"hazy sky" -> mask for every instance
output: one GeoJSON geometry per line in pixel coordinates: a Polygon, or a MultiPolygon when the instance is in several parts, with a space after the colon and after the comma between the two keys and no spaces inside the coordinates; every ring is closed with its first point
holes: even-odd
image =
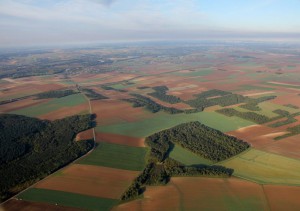
{"type": "Polygon", "coordinates": [[[201,39],[254,39],[258,38],[267,39],[271,38],[282,39],[300,39],[300,0],[0,0],[0,46],[32,44],[53,44],[58,43],[93,42],[139,40],[178,40],[201,39]]]}

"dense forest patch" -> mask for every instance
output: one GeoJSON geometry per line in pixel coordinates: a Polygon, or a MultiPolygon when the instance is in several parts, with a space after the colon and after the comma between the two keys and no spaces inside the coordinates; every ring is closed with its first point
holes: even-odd
{"type": "Polygon", "coordinates": [[[175,104],[181,102],[181,99],[178,97],[172,95],[168,95],[167,92],[169,90],[168,87],[164,86],[155,86],[157,87],[153,87],[153,91],[154,90],[156,91],[148,94],[149,95],[156,98],[160,100],[171,104],[175,104]]]}
{"type": "Polygon", "coordinates": [[[1,201],[27,187],[36,181],[43,178],[89,151],[94,145],[93,140],[81,141],[77,142],[73,141],[76,134],[92,127],[94,125],[92,115],[88,115],[74,116],[58,120],[52,122],[48,121],[43,121],[35,118],[31,118],[19,115],[4,114],[0,116],[0,191],[1,201]]]}
{"type": "Polygon", "coordinates": [[[215,111],[221,114],[225,115],[229,117],[236,116],[259,124],[263,124],[268,122],[271,121],[270,118],[264,115],[258,114],[254,112],[241,112],[236,110],[232,108],[225,108],[215,111]]]}
{"type": "Polygon", "coordinates": [[[248,98],[241,95],[231,93],[231,92],[224,91],[215,89],[212,90],[209,90],[196,95],[195,94],[196,98],[191,100],[186,101],[186,103],[195,108],[203,110],[207,107],[214,106],[214,105],[227,106],[233,105],[245,102],[248,98]]]}
{"type": "Polygon", "coordinates": [[[41,99],[56,98],[60,98],[74,94],[75,94],[79,93],[74,91],[74,90],[66,89],[68,90],[54,90],[40,93],[35,95],[38,98],[36,99],[41,99]]]}
{"type": "Polygon", "coordinates": [[[191,122],[189,123],[185,123],[172,128],[154,134],[146,138],[146,143],[150,148],[150,152],[148,156],[148,164],[141,174],[134,180],[132,184],[121,197],[122,200],[130,200],[140,195],[145,189],[145,185],[156,185],[167,184],[171,176],[200,176],[204,175],[209,176],[228,177],[233,173],[233,169],[229,169],[222,166],[208,165],[202,164],[187,166],[169,157],[169,154],[175,143],[203,157],[215,162],[224,160],[241,152],[249,148],[249,144],[233,137],[226,135],[219,131],[206,126],[198,122],[191,122]]]}

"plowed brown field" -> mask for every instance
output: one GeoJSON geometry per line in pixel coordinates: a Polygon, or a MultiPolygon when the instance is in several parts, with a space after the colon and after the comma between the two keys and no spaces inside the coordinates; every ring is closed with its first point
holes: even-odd
{"type": "Polygon", "coordinates": [[[265,193],[269,202],[271,211],[280,211],[284,210],[293,211],[298,211],[300,206],[300,202],[299,197],[300,199],[300,187],[294,186],[283,186],[265,185],[264,187],[265,193]]]}
{"type": "Polygon", "coordinates": [[[50,120],[54,120],[64,118],[68,116],[77,115],[75,114],[89,113],[89,107],[88,103],[84,103],[76,106],[70,107],[63,107],[59,109],[52,112],[50,112],[46,114],[39,116],[39,118],[44,119],[50,120]]]}

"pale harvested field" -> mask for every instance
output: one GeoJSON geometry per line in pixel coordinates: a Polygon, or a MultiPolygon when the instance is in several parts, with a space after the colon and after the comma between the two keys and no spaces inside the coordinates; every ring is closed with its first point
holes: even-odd
{"type": "Polygon", "coordinates": [[[131,202],[125,203],[115,207],[113,210],[267,210],[268,206],[266,200],[262,187],[260,185],[234,178],[225,179],[217,178],[185,177],[173,177],[167,186],[158,186],[148,187],[144,195],[144,199],[139,199],[131,202]]]}

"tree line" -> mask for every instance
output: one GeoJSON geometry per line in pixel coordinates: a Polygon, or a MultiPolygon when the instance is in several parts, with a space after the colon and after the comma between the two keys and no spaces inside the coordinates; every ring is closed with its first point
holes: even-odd
{"type": "Polygon", "coordinates": [[[41,99],[56,98],[60,98],[75,94],[79,93],[72,90],[68,89],[66,90],[54,90],[40,93],[35,95],[38,98],[36,99],[41,99]]]}
{"type": "Polygon", "coordinates": [[[130,94],[135,98],[125,99],[123,100],[134,104],[131,106],[136,107],[144,107],[151,112],[154,113],[161,111],[161,110],[167,112],[165,113],[174,114],[182,113],[185,111],[171,107],[167,107],[159,104],[155,102],[149,98],[139,94],[130,94]]]}
{"type": "Polygon", "coordinates": [[[92,100],[96,100],[109,99],[108,97],[96,92],[92,89],[84,88],[77,86],[81,93],[82,91],[88,98],[92,100]]]}

